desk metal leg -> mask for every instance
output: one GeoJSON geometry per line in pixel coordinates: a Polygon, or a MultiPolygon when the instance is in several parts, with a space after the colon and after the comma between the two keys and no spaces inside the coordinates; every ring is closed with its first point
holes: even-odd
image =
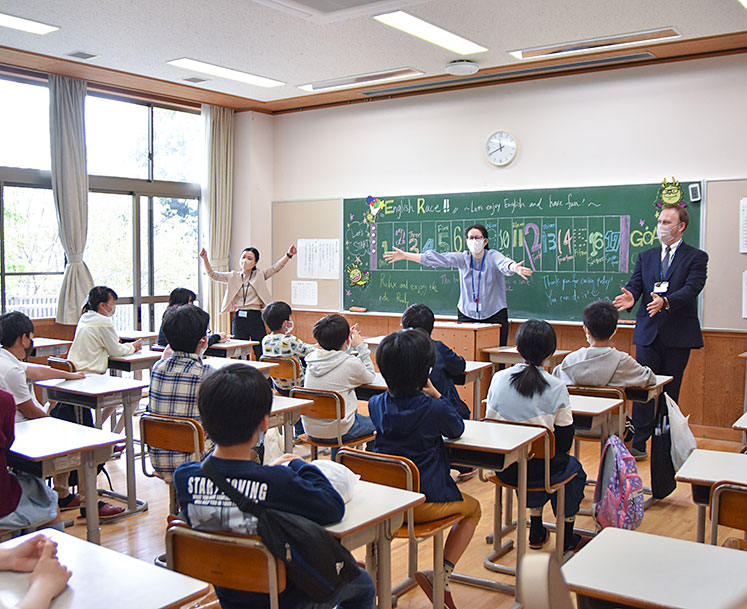
{"type": "Polygon", "coordinates": [[[79,480],[82,482],[82,487],[86,512],[87,541],[100,545],[100,536],[98,506],[98,494],[96,486],[96,465],[92,450],[82,452],[82,460],[81,467],[78,471],[79,480]]]}
{"type": "Polygon", "coordinates": [[[391,558],[391,536],[389,533],[389,520],[378,524],[376,547],[374,552],[375,568],[376,575],[375,580],[378,598],[378,609],[392,609],[392,603],[391,558]]]}
{"type": "Polygon", "coordinates": [[[697,530],[696,541],[700,543],[705,543],[705,532],[706,510],[706,506],[702,504],[697,504],[697,530]]]}
{"type": "Polygon", "coordinates": [[[293,428],[292,417],[289,413],[283,416],[283,431],[284,453],[293,453],[293,428]]]}
{"type": "Polygon", "coordinates": [[[473,420],[479,420],[482,418],[481,389],[481,375],[478,375],[473,384],[473,409],[472,416],[473,420]]]}

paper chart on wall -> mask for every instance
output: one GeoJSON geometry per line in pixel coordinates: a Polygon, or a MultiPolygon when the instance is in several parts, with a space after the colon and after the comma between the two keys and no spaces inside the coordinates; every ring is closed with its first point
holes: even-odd
{"type": "Polygon", "coordinates": [[[339,239],[299,239],[297,243],[298,254],[297,275],[300,278],[329,279],[339,279],[339,239]]]}
{"type": "Polygon", "coordinates": [[[296,306],[318,306],[318,282],[314,281],[291,281],[291,305],[296,306]]]}
{"type": "Polygon", "coordinates": [[[740,201],[739,235],[740,253],[747,253],[747,198],[742,198],[740,201]]]}

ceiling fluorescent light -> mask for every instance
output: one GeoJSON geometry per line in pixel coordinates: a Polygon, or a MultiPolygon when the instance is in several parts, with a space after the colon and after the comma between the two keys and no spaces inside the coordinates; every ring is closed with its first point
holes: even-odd
{"type": "Polygon", "coordinates": [[[678,31],[673,28],[659,28],[661,29],[650,30],[619,35],[604,37],[519,50],[508,52],[514,57],[521,60],[534,59],[541,59],[607,50],[663,41],[681,37],[678,31]]]}
{"type": "Polygon", "coordinates": [[[298,85],[300,89],[310,92],[318,92],[350,88],[420,76],[424,74],[423,72],[409,68],[400,68],[391,70],[322,81],[303,85],[298,85]]]}
{"type": "Polygon", "coordinates": [[[44,35],[60,29],[59,27],[45,24],[5,14],[0,13],[0,26],[40,35],[44,35]]]}
{"type": "Polygon", "coordinates": [[[489,50],[470,41],[417,18],[400,10],[375,16],[374,19],[389,26],[461,55],[467,55],[484,52],[489,50]]]}
{"type": "Polygon", "coordinates": [[[187,58],[180,58],[166,63],[180,68],[206,74],[220,78],[236,81],[251,85],[270,88],[284,85],[285,83],[271,79],[232,69],[219,66],[187,58]]]}

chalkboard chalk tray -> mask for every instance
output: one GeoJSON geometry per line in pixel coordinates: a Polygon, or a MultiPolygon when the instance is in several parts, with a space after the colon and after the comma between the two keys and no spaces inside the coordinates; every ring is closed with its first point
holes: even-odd
{"type": "MultiPolygon", "coordinates": [[[[585,304],[600,298],[613,299],[631,276],[639,252],[660,245],[655,233],[660,184],[646,184],[559,188],[490,192],[401,196],[373,196],[343,200],[344,268],[342,287],[344,309],[359,305],[372,311],[400,312],[413,303],[424,302],[438,314],[455,314],[459,293],[457,271],[449,268],[433,268],[406,261],[389,264],[382,255],[394,246],[411,252],[436,251],[461,251],[465,250],[464,229],[474,223],[485,224],[489,233],[489,246],[532,268],[535,274],[527,281],[515,276],[507,278],[509,316],[517,318],[537,317],[555,320],[579,321],[585,304]]],[[[699,246],[700,204],[687,203],[691,221],[683,237],[690,245],[699,246]]],[[[682,191],[687,194],[689,183],[681,183],[682,191]]],[[[622,313],[621,318],[632,318],[634,313],[622,313]]]]}

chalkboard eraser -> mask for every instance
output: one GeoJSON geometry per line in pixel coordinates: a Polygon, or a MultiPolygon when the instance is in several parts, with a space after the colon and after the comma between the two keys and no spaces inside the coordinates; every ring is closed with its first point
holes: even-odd
{"type": "Polygon", "coordinates": [[[348,310],[355,312],[365,312],[367,311],[367,307],[352,306],[348,308],[350,309],[348,310]]]}

